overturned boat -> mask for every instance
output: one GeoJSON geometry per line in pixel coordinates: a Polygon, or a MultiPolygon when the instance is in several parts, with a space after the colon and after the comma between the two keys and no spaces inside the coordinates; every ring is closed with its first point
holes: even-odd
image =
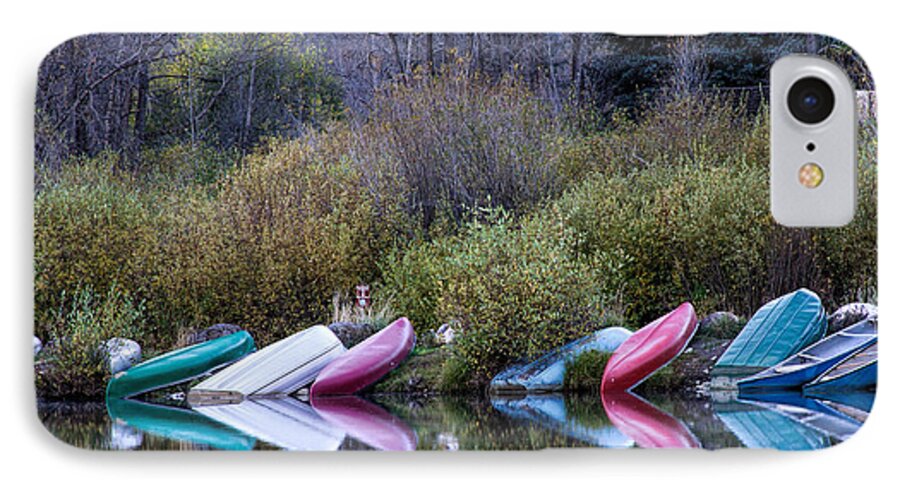
{"type": "Polygon", "coordinates": [[[856,352],[877,343],[877,325],[874,320],[869,319],[844,329],[813,344],[782,362],[753,376],[739,380],[737,384],[741,391],[799,390],[805,385],[856,352]]]}
{"type": "Polygon", "coordinates": [[[193,387],[188,394],[188,401],[193,406],[226,403],[238,403],[245,398],[285,395],[291,394],[313,382],[320,371],[346,351],[342,343],[327,327],[319,325],[308,328],[268,346],[230,366],[193,387]]]}
{"type": "Polygon", "coordinates": [[[107,386],[106,399],[127,398],[188,381],[209,374],[242,358],[254,351],[255,347],[252,337],[244,330],[236,333],[172,351],[139,364],[117,374],[111,378],[107,386]]]}
{"type": "Polygon", "coordinates": [[[610,327],[598,331],[552,350],[530,363],[516,364],[507,368],[492,379],[489,390],[494,393],[505,393],[528,392],[536,393],[562,391],[566,369],[566,363],[572,361],[581,354],[590,351],[612,353],[626,340],[631,336],[631,331],[621,327],[610,327]]]}
{"type": "Polygon", "coordinates": [[[715,364],[711,373],[714,378],[720,376],[739,378],[758,373],[783,361],[812,343],[822,339],[827,329],[826,315],[820,299],[816,294],[806,289],[800,289],[769,302],[757,311],[715,364]]]}

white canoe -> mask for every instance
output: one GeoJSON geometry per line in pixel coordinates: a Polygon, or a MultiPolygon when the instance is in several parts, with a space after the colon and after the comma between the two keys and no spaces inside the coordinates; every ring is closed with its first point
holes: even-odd
{"type": "Polygon", "coordinates": [[[248,397],[264,397],[291,394],[313,382],[320,371],[333,360],[347,350],[342,343],[327,327],[319,325],[304,330],[268,346],[242,359],[200,383],[190,390],[188,400],[193,406],[222,403],[236,403],[248,397]]]}

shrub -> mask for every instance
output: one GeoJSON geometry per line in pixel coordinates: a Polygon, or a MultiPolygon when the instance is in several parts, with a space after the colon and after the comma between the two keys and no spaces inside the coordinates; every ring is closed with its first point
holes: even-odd
{"type": "Polygon", "coordinates": [[[80,284],[89,284],[101,291],[108,291],[115,284],[139,298],[147,298],[152,292],[158,278],[158,260],[162,253],[158,232],[167,227],[167,216],[162,212],[154,195],[140,191],[134,177],[122,170],[116,155],[106,154],[97,159],[89,160],[67,166],[57,178],[47,180],[35,195],[34,214],[34,266],[35,322],[37,335],[46,335],[48,326],[61,306],[59,302],[65,291],[76,291],[80,284]]]}
{"type": "Polygon", "coordinates": [[[582,392],[599,393],[603,375],[606,365],[611,357],[612,353],[593,351],[587,351],[578,355],[572,360],[566,362],[564,382],[564,390],[568,392],[582,392]]]}
{"type": "Polygon", "coordinates": [[[185,200],[178,213],[173,233],[167,237],[167,269],[173,272],[161,278],[161,289],[172,320],[194,324],[217,322],[238,323],[254,333],[262,345],[312,323],[326,321],[331,312],[331,300],[334,292],[349,292],[358,282],[371,283],[378,277],[376,263],[384,251],[392,249],[395,238],[390,225],[394,208],[389,195],[377,203],[378,194],[372,194],[361,169],[343,156],[330,136],[324,134],[321,139],[307,142],[273,140],[264,148],[245,158],[242,167],[229,174],[214,199],[199,194],[185,200]]]}
{"type": "Polygon", "coordinates": [[[98,295],[91,285],[79,286],[69,298],[64,292],[61,296],[61,307],[50,330],[48,348],[39,355],[44,365],[37,371],[36,385],[39,395],[47,397],[97,397],[103,394],[109,374],[107,370],[105,353],[101,349],[102,343],[113,337],[139,338],[142,332],[144,307],[142,303],[137,303],[114,283],[105,295],[98,295]]]}
{"type": "MultiPolygon", "coordinates": [[[[434,254],[412,249],[409,254],[425,262],[417,274],[433,274],[424,281],[437,287],[428,290],[428,302],[435,305],[433,313],[422,307],[423,315],[437,319],[433,323],[452,321],[458,324],[462,332],[456,344],[456,351],[477,384],[485,383],[498,369],[519,358],[534,356],[595,329],[602,322],[604,301],[589,263],[577,261],[571,252],[573,236],[564,226],[561,217],[542,212],[537,218],[517,222],[505,210],[482,210],[483,216],[467,225],[459,236],[440,239],[427,246],[438,251],[434,254]]],[[[410,262],[400,260],[395,267],[404,271],[417,270],[410,262]]],[[[395,290],[394,297],[401,298],[403,282],[386,285],[395,290]]],[[[386,278],[407,277],[398,273],[387,273],[386,278]]]]}
{"type": "Polygon", "coordinates": [[[406,209],[426,231],[436,224],[449,223],[455,227],[467,220],[469,210],[490,204],[515,212],[527,211],[546,198],[560,193],[562,183],[558,171],[559,157],[567,131],[550,106],[531,92],[524,81],[513,75],[505,76],[498,80],[490,80],[479,74],[468,74],[465,59],[443,65],[436,77],[418,71],[408,83],[396,83],[376,93],[367,122],[358,128],[356,138],[359,155],[384,167],[402,183],[401,192],[407,196],[406,209]]]}

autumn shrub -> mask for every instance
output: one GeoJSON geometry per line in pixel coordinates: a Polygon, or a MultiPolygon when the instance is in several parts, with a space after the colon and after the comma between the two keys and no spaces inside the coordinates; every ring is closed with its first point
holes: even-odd
{"type": "Polygon", "coordinates": [[[390,225],[395,207],[390,197],[371,193],[362,170],[340,152],[340,142],[327,136],[314,142],[275,140],[243,160],[242,167],[228,174],[213,199],[198,194],[180,208],[172,234],[167,239],[167,269],[173,272],[162,277],[160,286],[173,321],[197,325],[220,322],[238,323],[255,334],[262,345],[313,323],[327,321],[331,313],[334,292],[350,292],[357,283],[371,283],[377,276],[376,262],[396,241],[390,225]]]}
{"type": "Polygon", "coordinates": [[[699,93],[684,96],[664,91],[658,98],[641,106],[636,117],[623,111],[615,112],[604,130],[579,137],[565,148],[562,159],[562,170],[569,182],[577,182],[590,173],[595,171],[625,175],[633,171],[658,165],[695,165],[709,163],[743,162],[764,167],[768,166],[768,113],[765,106],[758,110],[751,110],[745,99],[731,96],[699,93]]]}
{"type": "Polygon", "coordinates": [[[817,292],[829,308],[873,293],[876,274],[875,168],[870,162],[860,166],[858,215],[848,227],[827,229],[790,229],[776,224],[769,211],[767,167],[762,163],[746,161],[746,154],[727,159],[679,165],[656,164],[622,175],[598,173],[555,204],[568,211],[568,225],[575,229],[579,254],[604,257],[616,267],[602,272],[604,290],[620,292],[630,321],[638,325],[656,318],[683,301],[692,300],[700,313],[727,309],[747,317],[768,300],[804,286],[817,292]]]}
{"type": "Polygon", "coordinates": [[[108,291],[114,283],[140,300],[152,296],[159,274],[159,259],[164,253],[158,232],[168,227],[168,219],[155,195],[142,191],[132,175],[122,170],[117,155],[107,154],[98,158],[72,164],[64,168],[58,176],[44,181],[43,186],[35,195],[34,212],[34,277],[35,327],[37,335],[45,335],[61,305],[59,301],[65,292],[76,291],[81,284],[88,284],[100,291],[108,291]]]}
{"type": "Polygon", "coordinates": [[[104,293],[99,293],[90,285],[80,285],[69,293],[61,293],[59,308],[49,329],[47,346],[39,357],[41,364],[36,373],[36,387],[40,396],[53,398],[62,397],[99,397],[104,393],[109,374],[107,369],[105,352],[101,349],[103,342],[116,336],[141,340],[144,318],[144,303],[134,301],[129,294],[121,290],[114,282],[104,293]]]}
{"type": "Polygon", "coordinates": [[[538,218],[518,221],[501,209],[490,209],[467,225],[459,235],[436,240],[422,250],[412,249],[407,257],[392,264],[402,272],[386,273],[387,288],[399,291],[394,296],[399,299],[410,270],[425,276],[424,283],[436,285],[426,289],[428,300],[413,304],[419,315],[433,318],[434,324],[450,322],[461,331],[455,346],[456,352],[466,365],[467,373],[475,382],[483,384],[501,368],[514,360],[534,357],[544,351],[595,330],[604,318],[607,297],[601,295],[591,264],[577,260],[572,252],[574,236],[559,216],[541,213],[538,218]],[[406,260],[417,261],[423,265],[418,268],[406,260]]]}
{"type": "Polygon", "coordinates": [[[442,67],[435,77],[419,71],[405,83],[394,83],[376,92],[366,123],[358,127],[353,145],[359,157],[387,168],[403,184],[401,191],[408,196],[404,208],[426,230],[437,224],[459,225],[468,219],[467,211],[479,206],[499,206],[516,213],[532,209],[546,198],[560,193],[562,184],[559,172],[560,156],[567,130],[550,105],[532,93],[526,83],[513,74],[492,81],[477,73],[467,73],[468,63],[461,59],[442,67]]]}

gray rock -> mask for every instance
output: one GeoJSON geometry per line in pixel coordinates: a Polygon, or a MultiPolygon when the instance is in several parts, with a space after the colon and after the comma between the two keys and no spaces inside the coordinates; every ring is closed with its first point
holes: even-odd
{"type": "Polygon", "coordinates": [[[240,326],[233,324],[222,323],[216,324],[198,332],[193,333],[189,335],[186,341],[187,345],[191,345],[204,342],[229,335],[236,333],[243,330],[240,326]]]}
{"type": "Polygon", "coordinates": [[[327,326],[333,332],[344,345],[347,348],[352,347],[377,332],[377,328],[373,325],[365,323],[339,322],[335,322],[327,326]]]}
{"type": "Polygon", "coordinates": [[[725,311],[719,311],[713,313],[699,321],[698,331],[703,331],[736,324],[740,322],[740,318],[733,313],[725,311]]]}
{"type": "Polygon", "coordinates": [[[43,346],[43,345],[40,339],[35,336],[33,338],[33,355],[37,355],[41,350],[43,346]]]}
{"type": "Polygon", "coordinates": [[[110,374],[115,374],[128,369],[141,361],[141,348],[139,344],[133,340],[122,338],[111,338],[103,343],[101,348],[107,361],[107,366],[110,374]]]}
{"type": "Polygon", "coordinates": [[[850,303],[839,308],[832,314],[828,317],[829,331],[837,331],[870,318],[877,319],[878,315],[877,306],[867,303],[850,303]]]}

